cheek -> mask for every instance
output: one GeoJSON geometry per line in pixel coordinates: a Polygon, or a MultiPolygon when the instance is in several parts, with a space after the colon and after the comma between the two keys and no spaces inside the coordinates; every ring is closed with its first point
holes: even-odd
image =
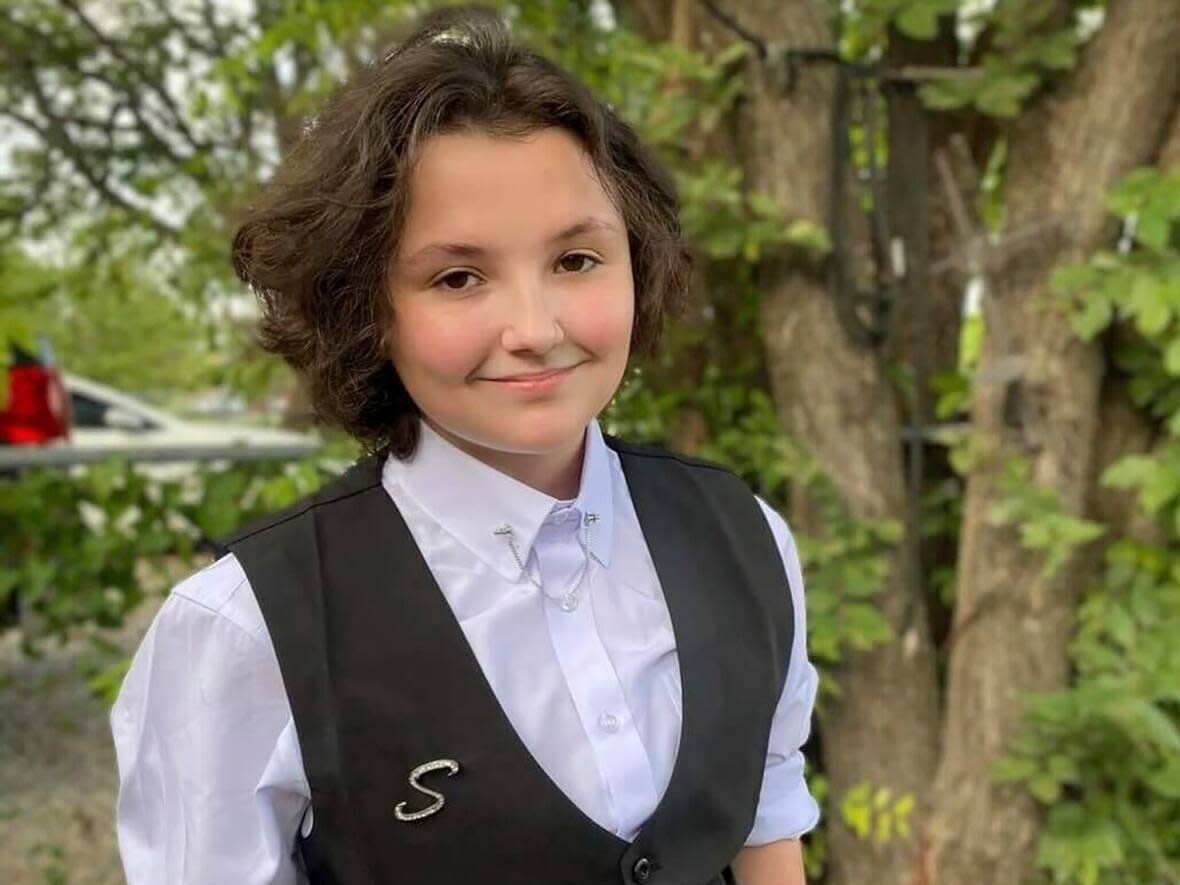
{"type": "Polygon", "coordinates": [[[486,351],[487,343],[479,333],[480,324],[461,321],[454,317],[437,316],[426,312],[405,311],[397,318],[393,335],[395,364],[403,378],[433,377],[439,380],[462,380],[478,367],[486,351]]]}
{"type": "Polygon", "coordinates": [[[602,293],[602,297],[584,300],[588,308],[578,312],[578,342],[599,353],[628,349],[634,318],[634,299],[632,289],[628,286],[602,293]]]}

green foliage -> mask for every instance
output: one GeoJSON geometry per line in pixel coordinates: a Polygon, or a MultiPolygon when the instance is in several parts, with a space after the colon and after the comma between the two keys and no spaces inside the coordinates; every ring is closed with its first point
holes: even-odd
{"type": "Polygon", "coordinates": [[[46,336],[59,358],[67,359],[67,371],[134,391],[179,391],[196,389],[214,382],[226,361],[226,354],[213,352],[212,318],[195,314],[169,293],[167,285],[155,271],[151,245],[126,237],[85,265],[54,266],[36,261],[13,245],[0,258],[0,356],[0,365],[8,359],[6,344],[11,340],[32,350],[37,335],[46,336]]]}
{"type": "Polygon", "coordinates": [[[787,220],[772,199],[758,192],[743,193],[740,169],[726,162],[714,160],[679,176],[676,182],[684,205],[681,217],[685,233],[710,259],[741,259],[752,264],[777,248],[794,247],[806,258],[818,258],[830,252],[831,245],[825,229],[808,219],[787,220]]]}
{"type": "Polygon", "coordinates": [[[1106,470],[1101,481],[1109,487],[1135,491],[1138,510],[1155,520],[1156,543],[1117,538],[1107,548],[1102,580],[1088,591],[1079,611],[1079,626],[1070,650],[1077,676],[1069,689],[1028,697],[1026,727],[994,772],[1001,781],[1019,783],[1048,808],[1047,824],[1039,846],[1038,863],[1061,885],[1124,885],[1180,880],[1180,658],[1175,651],[1180,622],[1180,392],[1179,384],[1180,325],[1175,322],[1180,292],[1175,286],[1180,263],[1175,234],[1180,212],[1180,173],[1143,168],[1128,175],[1109,195],[1107,207],[1127,220],[1134,234],[1128,249],[1099,252],[1083,264],[1063,267],[1054,275],[1053,286],[1065,299],[1076,334],[1087,341],[1117,324],[1120,333],[1111,337],[1117,369],[1125,374],[1132,401],[1159,424],[1164,434],[1152,451],[1124,456],[1106,470]]]}
{"type": "Polygon", "coordinates": [[[972,457],[971,446],[972,438],[967,427],[974,375],[978,364],[983,331],[982,316],[977,313],[964,317],[960,325],[958,366],[953,370],[934,374],[929,381],[930,389],[935,396],[934,416],[941,423],[932,430],[932,440],[947,448],[950,466],[962,477],[969,472],[972,457]],[[959,423],[951,423],[959,418],[959,423]]]}
{"type": "Polygon", "coordinates": [[[808,490],[817,502],[825,530],[821,536],[796,534],[796,541],[807,582],[808,654],[824,671],[821,688],[823,694],[838,694],[841,688],[834,668],[849,650],[862,651],[895,638],[876,600],[888,575],[888,554],[901,541],[902,527],[894,521],[865,521],[852,518],[828,479],[816,473],[808,490]]]}
{"type": "Polygon", "coordinates": [[[988,515],[994,525],[1012,525],[1018,528],[1023,546],[1044,555],[1044,577],[1051,577],[1076,549],[1100,537],[1105,530],[1103,525],[1066,513],[1054,492],[1031,481],[1029,463],[1023,459],[1014,459],[1007,464],[1001,482],[1003,496],[992,505],[988,515]]]}
{"type": "MultiPolygon", "coordinates": [[[[962,522],[963,492],[963,479],[953,475],[927,488],[921,498],[919,520],[921,537],[927,541],[943,540],[957,546],[962,522]]],[[[927,579],[932,589],[947,607],[953,604],[957,571],[954,562],[931,568],[927,579]]]]}
{"type": "Polygon", "coordinates": [[[1111,546],[1102,583],[1088,595],[1079,612],[1080,626],[1070,651],[1079,675],[1073,688],[1028,698],[1028,726],[994,774],[1002,781],[1023,783],[1038,800],[1051,807],[1038,859],[1058,883],[1136,883],[1173,880],[1180,869],[1180,656],[1175,655],[1176,636],[1180,635],[1180,559],[1174,551],[1123,540],[1111,546]]]}
{"type": "MultiPolygon", "coordinates": [[[[994,3],[967,4],[959,0],[859,0],[850,7],[850,21],[846,27],[845,50],[851,57],[869,56],[887,41],[887,31],[891,26],[906,37],[921,41],[936,41],[942,31],[958,23],[960,32],[974,36],[960,57],[960,73],[931,80],[921,87],[920,95],[927,106],[937,111],[970,108],[985,115],[1009,119],[1019,113],[1025,102],[1050,75],[1074,67],[1078,49],[1086,35],[1077,19],[1062,27],[1058,18],[1061,4],[1044,0],[1000,0],[994,3]]],[[[1092,7],[1093,3],[1076,3],[1075,12],[1092,7]]]]}
{"type": "Polygon", "coordinates": [[[1053,276],[1052,287],[1067,299],[1075,332],[1088,341],[1117,321],[1128,321],[1138,335],[1122,343],[1115,355],[1117,365],[1131,376],[1131,394],[1137,405],[1168,421],[1173,435],[1180,431],[1180,337],[1176,320],[1180,307],[1180,250],[1176,246],[1176,224],[1180,217],[1180,167],[1169,171],[1146,168],[1131,173],[1109,194],[1108,208],[1121,215],[1132,230],[1135,249],[1127,254],[1107,250],[1099,251],[1085,263],[1061,267],[1053,276]]]}
{"type": "Polygon", "coordinates": [[[816,770],[808,763],[804,772],[809,791],[821,809],[821,826],[807,836],[803,852],[805,870],[807,881],[820,880],[827,861],[828,849],[827,831],[823,824],[828,818],[827,810],[831,803],[829,780],[823,772],[816,770]]]}
{"type": "Polygon", "coordinates": [[[861,839],[870,839],[878,845],[884,845],[896,839],[907,839],[910,835],[910,816],[914,808],[915,800],[911,793],[897,795],[888,787],[883,786],[875,787],[867,782],[861,782],[846,790],[840,800],[840,814],[849,829],[861,839]]]}
{"type": "Polygon", "coordinates": [[[205,466],[164,479],[117,460],[72,470],[37,469],[0,480],[0,522],[6,527],[0,538],[0,610],[16,600],[26,626],[36,625],[31,632],[66,637],[72,629],[84,624],[114,628],[146,595],[166,588],[142,584],[139,567],[168,555],[192,563],[198,545],[221,536],[254,517],[273,510],[316,488],[335,463],[319,458],[285,464],[260,463],[231,467],[205,466]]]}
{"type": "Polygon", "coordinates": [[[1170,441],[1151,455],[1126,455],[1108,468],[1102,478],[1103,483],[1112,487],[1137,491],[1137,504],[1145,513],[1157,517],[1176,534],[1180,534],[1180,443],[1170,441]]]}

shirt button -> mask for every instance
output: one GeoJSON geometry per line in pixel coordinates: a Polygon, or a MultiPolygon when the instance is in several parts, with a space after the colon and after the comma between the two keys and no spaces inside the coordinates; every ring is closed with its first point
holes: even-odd
{"type": "Polygon", "coordinates": [[[610,713],[603,713],[599,719],[599,724],[602,729],[609,733],[614,733],[618,731],[620,723],[617,717],[610,713]]]}
{"type": "Polygon", "coordinates": [[[634,864],[632,868],[632,875],[633,881],[639,885],[643,885],[652,879],[654,870],[654,864],[646,857],[640,857],[634,864]]]}

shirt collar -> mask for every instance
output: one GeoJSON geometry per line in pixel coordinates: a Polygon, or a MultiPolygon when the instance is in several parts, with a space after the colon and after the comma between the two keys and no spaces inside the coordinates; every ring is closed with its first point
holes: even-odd
{"type": "MultiPolygon", "coordinates": [[[[410,459],[402,461],[390,455],[383,469],[383,484],[396,483],[425,512],[469,550],[508,580],[517,581],[522,572],[505,538],[494,531],[504,524],[510,525],[521,561],[527,564],[530,552],[543,522],[554,509],[568,504],[533,488],[480,461],[452,444],[423,421],[418,448],[410,459]]],[[[587,534],[590,553],[604,566],[609,566],[613,532],[613,503],[608,451],[596,419],[592,419],[587,426],[579,491],[571,506],[584,514],[595,514],[598,518],[587,534]]]]}

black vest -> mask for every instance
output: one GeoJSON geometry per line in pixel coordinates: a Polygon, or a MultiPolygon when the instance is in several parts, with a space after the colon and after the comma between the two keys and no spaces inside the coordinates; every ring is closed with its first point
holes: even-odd
{"type": "Polygon", "coordinates": [[[369,456],[311,496],[228,540],[250,581],[273,641],[296,726],[314,811],[313,831],[299,846],[314,885],[388,883],[423,885],[605,885],[614,882],[701,885],[731,880],[728,868],[754,825],[772,717],[785,680],[795,624],[787,579],[772,533],[751,491],[733,474],[714,465],[605,437],[617,454],[671,614],[682,678],[682,732],[671,781],[658,807],[631,844],[601,827],[576,807],[536,763],[504,713],[396,506],[380,483],[382,458],[369,456]],[[434,815],[408,823],[397,819],[393,808],[404,800],[411,811],[430,805],[430,798],[407,785],[408,773],[423,762],[451,758],[462,766],[454,777],[441,770],[422,777],[422,784],[445,795],[445,806],[434,815]]]}

